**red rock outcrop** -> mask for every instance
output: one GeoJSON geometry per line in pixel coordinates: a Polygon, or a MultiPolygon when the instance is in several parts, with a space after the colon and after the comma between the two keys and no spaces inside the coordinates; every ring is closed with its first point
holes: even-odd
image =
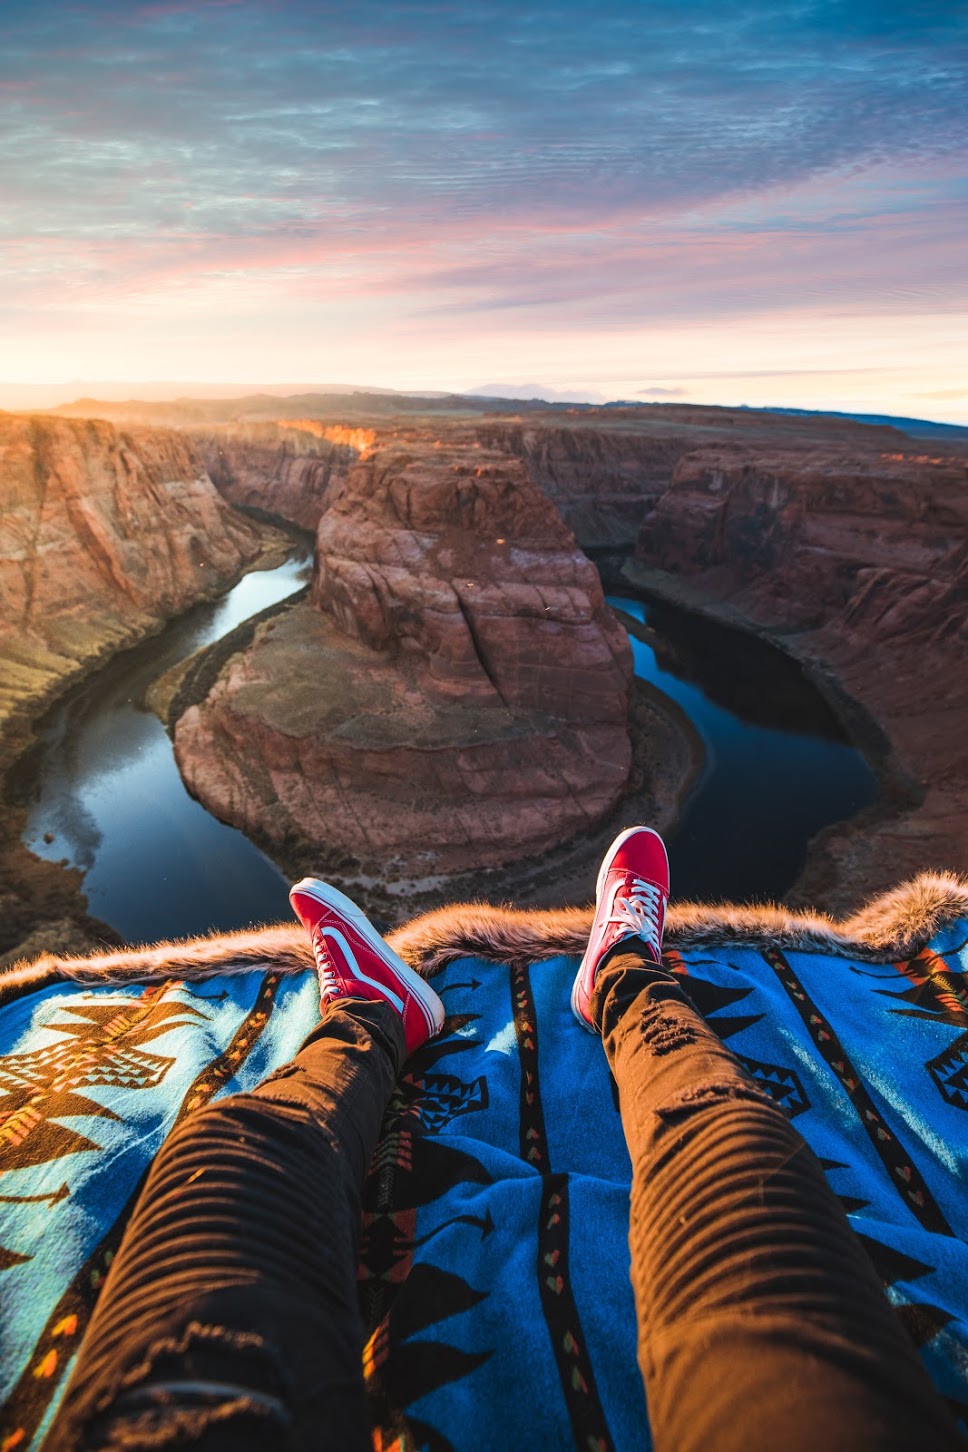
{"type": "Polygon", "coordinates": [[[696,451],[679,461],[670,488],[642,524],[636,560],[700,591],[699,599],[764,627],[836,681],[869,711],[885,730],[893,752],[895,774],[913,780],[923,798],[918,805],[896,813],[882,809],[858,828],[848,823],[827,833],[808,873],[807,885],[837,907],[930,867],[968,871],[968,762],[964,750],[964,725],[968,708],[968,474],[963,455],[923,452],[911,446],[863,453],[826,450],[749,451],[740,447],[696,451]]]}
{"type": "Polygon", "coordinates": [[[231,425],[217,430],[193,432],[193,438],[208,472],[219,491],[231,504],[272,515],[314,532],[322,514],[343,485],[352,463],[375,439],[372,429],[321,424],[318,420],[291,420],[270,424],[231,425]]]}
{"type": "Polygon", "coordinates": [[[295,835],[352,861],[366,872],[412,879],[498,865],[554,846],[605,815],[626,785],[631,757],[627,720],[631,659],[627,638],[604,603],[598,575],[522,463],[483,448],[395,442],[378,447],[359,460],[320,523],[312,600],[261,627],[249,651],[232,658],[205,700],[186,711],[175,728],[177,762],[193,790],[215,813],[278,844],[295,835]]]}
{"type": "Polygon", "coordinates": [[[187,440],[174,432],[142,429],[121,432],[110,423],[0,414],[0,738],[28,711],[35,711],[64,680],[93,662],[159,628],[163,621],[195,602],[218,594],[265,550],[265,533],[231,510],[220,498],[187,440]]]}

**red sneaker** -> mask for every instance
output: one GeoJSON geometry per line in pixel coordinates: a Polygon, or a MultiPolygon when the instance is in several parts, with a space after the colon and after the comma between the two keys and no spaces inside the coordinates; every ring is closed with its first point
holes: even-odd
{"type": "Polygon", "coordinates": [[[403,1022],[408,1054],[439,1032],[445,1017],[444,1005],[431,986],[391,949],[356,905],[333,886],[308,877],[294,885],[289,899],[298,918],[310,934],[319,977],[321,1004],[345,998],[386,1001],[396,1009],[403,1022]]]}
{"type": "Polygon", "coordinates": [[[573,985],[570,1005],[580,1024],[597,1033],[590,1011],[590,1003],[599,966],[606,952],[618,942],[627,937],[639,937],[657,964],[661,962],[662,937],[669,892],[669,864],[664,844],[658,833],[648,827],[633,827],[621,833],[612,843],[599,872],[596,890],[596,910],[588,944],[573,985]]]}

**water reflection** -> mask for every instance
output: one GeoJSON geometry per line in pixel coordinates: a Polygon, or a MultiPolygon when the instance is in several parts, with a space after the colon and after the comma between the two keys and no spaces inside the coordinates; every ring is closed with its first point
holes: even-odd
{"type": "MultiPolygon", "coordinates": [[[[648,602],[647,621],[658,666],[671,678],[698,686],[706,699],[720,706],[748,725],[764,726],[785,732],[794,731],[840,744],[850,744],[840,721],[824,696],[806,679],[799,663],[778,648],[754,636],[663,602],[648,602]]],[[[641,620],[642,602],[632,601],[632,613],[641,620]]]]}
{"type": "Polygon", "coordinates": [[[610,596],[609,603],[657,632],[656,647],[630,634],[636,673],[680,704],[702,737],[707,755],[706,768],[669,843],[675,897],[747,900],[779,897],[789,888],[803,866],[808,840],[826,825],[849,817],[876,798],[877,782],[861,753],[851,746],[831,708],[795,662],[776,649],[737,630],[713,624],[675,607],[610,596]]]}

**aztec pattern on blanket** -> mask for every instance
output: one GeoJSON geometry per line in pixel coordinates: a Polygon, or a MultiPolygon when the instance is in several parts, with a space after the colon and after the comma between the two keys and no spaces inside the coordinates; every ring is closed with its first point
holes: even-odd
{"type": "Polygon", "coordinates": [[[319,1015],[316,976],[253,971],[200,984],[164,983],[94,988],[63,984],[18,998],[0,1011],[0,1448],[8,1452],[41,1444],[102,1282],[147,1169],[167,1132],[192,1108],[234,1090],[249,1090],[293,1055],[319,1015]]]}
{"type": "MultiPolygon", "coordinates": [[[[509,968],[465,957],[434,979],[448,1009],[443,1035],[410,1059],[393,1099],[367,1188],[359,1288],[371,1333],[364,1359],[377,1447],[384,1449],[627,1448],[647,1446],[645,1404],[635,1364],[635,1328],[626,1243],[630,1167],[602,1047],[573,1021],[568,1001],[576,960],[563,957],[509,968]]],[[[250,1085],[290,1054],[315,1017],[315,983],[309,975],[246,974],[187,987],[49,989],[23,997],[0,1013],[0,1130],[6,1131],[0,1188],[0,1285],[5,1407],[0,1449],[37,1445],[130,1200],[162,1136],[192,1103],[250,1085]]],[[[701,948],[666,956],[698,1006],[811,1143],[944,1396],[968,1429],[968,923],[954,923],[909,963],[873,965],[813,952],[701,948]]]]}

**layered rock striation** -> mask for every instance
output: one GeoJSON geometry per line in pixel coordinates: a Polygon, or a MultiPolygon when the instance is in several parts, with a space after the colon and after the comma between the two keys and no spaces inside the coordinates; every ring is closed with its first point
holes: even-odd
{"type": "Polygon", "coordinates": [[[624,428],[622,418],[609,418],[595,424],[555,423],[546,419],[523,422],[496,421],[479,424],[473,432],[483,446],[499,449],[524,462],[530,475],[554,504],[585,549],[628,548],[634,545],[643,516],[665,492],[677,460],[692,447],[688,433],[673,423],[644,425],[641,419],[624,428]]]}
{"type": "Polygon", "coordinates": [[[684,584],[695,601],[764,627],[865,707],[886,732],[891,751],[887,767],[888,801],[861,823],[832,828],[816,853],[803,888],[837,905],[888,887],[908,874],[931,868],[968,870],[968,764],[964,752],[964,724],[968,707],[968,476],[964,455],[924,454],[909,446],[875,450],[749,450],[740,446],[695,450],[678,462],[670,487],[644,521],[636,550],[640,581],[681,592],[684,584]]]}
{"type": "Polygon", "coordinates": [[[173,432],[142,429],[121,432],[108,422],[0,414],[0,740],[11,741],[24,723],[68,679],[115,650],[157,630],[165,620],[195,602],[218,594],[266,549],[265,534],[228,507],[218,495],[187,439],[173,432]]]}
{"type": "Polygon", "coordinates": [[[321,516],[343,486],[352,463],[374,442],[374,431],[365,427],[325,425],[314,419],[290,419],[271,423],[240,425],[193,432],[192,436],[212,481],[227,500],[235,506],[281,519],[308,531],[315,531],[321,516]]]}
{"type": "Polygon", "coordinates": [[[762,412],[683,405],[612,407],[514,419],[495,418],[475,424],[473,436],[486,446],[501,449],[525,462],[531,476],[554,503],[584,548],[600,551],[633,548],[643,519],[666,493],[680,461],[699,449],[730,450],[736,437],[741,437],[748,449],[769,453],[789,447],[802,448],[820,434],[825,440],[868,438],[889,443],[903,437],[890,428],[877,429],[848,420],[807,418],[762,412]]]}
{"type": "Polygon", "coordinates": [[[320,523],[311,601],[264,625],[248,650],[229,660],[207,696],[179,719],[174,730],[177,762],[194,792],[216,813],[278,846],[295,839],[316,844],[325,858],[380,877],[413,880],[495,866],[546,850],[601,819],[625,788],[632,756],[627,722],[632,659],[625,634],[605,604],[597,573],[521,461],[483,447],[388,440],[359,459],[320,523]]]}

